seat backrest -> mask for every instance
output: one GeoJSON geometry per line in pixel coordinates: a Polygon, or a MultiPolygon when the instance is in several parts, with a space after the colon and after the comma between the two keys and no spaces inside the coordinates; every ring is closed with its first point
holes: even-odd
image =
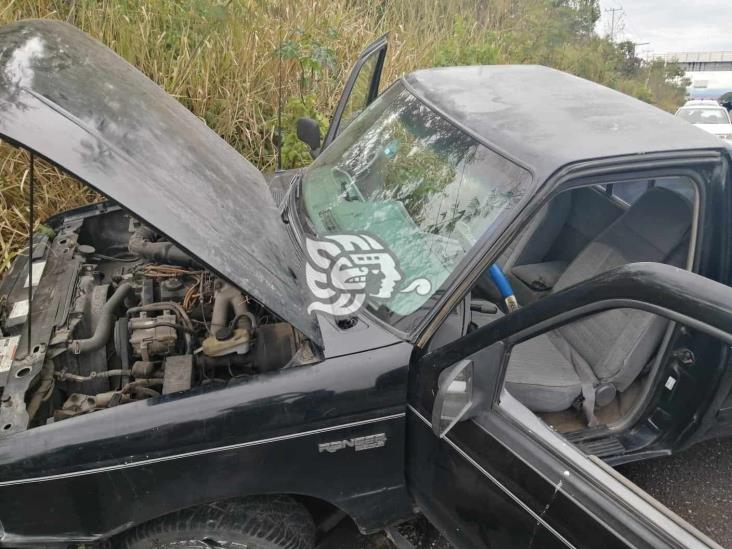
{"type": "MultiPolygon", "coordinates": [[[[505,273],[510,273],[512,268],[516,264],[525,264],[541,262],[558,235],[568,216],[571,207],[572,193],[566,192],[560,194],[546,204],[535,214],[517,237],[509,244],[496,261],[505,273]]],[[[501,302],[502,298],[495,285],[491,280],[487,270],[479,280],[477,284],[481,294],[493,302],[501,302]]]]}
{"type": "MultiPolygon", "coordinates": [[[[678,252],[686,248],[692,217],[692,206],[683,196],[667,189],[654,187],[641,196],[630,208],[580,252],[559,279],[553,291],[558,291],[620,265],[642,261],[683,263],[684,254],[678,252]]],[[[564,341],[563,351],[579,370],[590,368],[599,381],[613,383],[621,392],[636,378],[660,342],[667,321],[655,315],[637,310],[623,309],[595,314],[556,330],[554,334],[564,341]]]]}
{"type": "Polygon", "coordinates": [[[525,229],[509,245],[498,260],[504,272],[509,272],[515,264],[530,264],[542,262],[566,221],[572,206],[572,192],[564,192],[555,197],[541,208],[531,220],[525,229]]]}

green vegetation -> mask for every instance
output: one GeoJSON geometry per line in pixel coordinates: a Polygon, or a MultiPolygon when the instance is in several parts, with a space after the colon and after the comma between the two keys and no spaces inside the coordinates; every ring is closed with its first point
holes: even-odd
{"type": "MultiPolygon", "coordinates": [[[[667,82],[675,69],[661,64],[646,65],[637,58],[632,43],[614,44],[593,32],[600,13],[598,0],[436,0],[430,3],[410,0],[211,0],[6,0],[0,11],[0,25],[32,16],[67,20],[102,41],[161,85],[262,170],[275,167],[276,112],[280,79],[283,97],[283,164],[287,167],[308,163],[307,147],[296,140],[294,121],[304,114],[318,119],[324,130],[354,59],[365,45],[384,32],[390,32],[390,44],[383,83],[415,68],[439,65],[506,63],[535,63],[554,67],[605,84],[672,112],[683,100],[684,90],[667,82]]],[[[24,233],[25,163],[19,154],[3,148],[0,169],[0,271],[15,251],[24,233]]],[[[41,216],[87,201],[95,196],[66,181],[62,183],[49,167],[42,174],[38,198],[41,216]]]]}

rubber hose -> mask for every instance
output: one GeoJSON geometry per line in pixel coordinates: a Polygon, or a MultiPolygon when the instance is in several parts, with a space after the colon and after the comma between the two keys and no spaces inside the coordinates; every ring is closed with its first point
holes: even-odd
{"type": "Polygon", "coordinates": [[[228,326],[229,311],[233,309],[234,316],[238,325],[248,331],[252,331],[252,315],[249,313],[246,300],[242,292],[230,284],[224,283],[215,291],[214,300],[214,305],[211,322],[211,334],[215,335],[218,330],[228,326]]]}
{"type": "Polygon", "coordinates": [[[114,325],[114,313],[127,295],[132,290],[132,286],[127,283],[122,283],[115,291],[103,307],[100,318],[93,335],[89,338],[70,341],[69,347],[75,355],[97,350],[105,346],[110,339],[114,325]]]}
{"type": "Polygon", "coordinates": [[[87,376],[78,375],[67,372],[59,372],[54,375],[61,381],[68,380],[81,383],[101,378],[115,377],[120,376],[128,376],[131,374],[131,370],[127,369],[113,369],[101,372],[92,372],[92,374],[87,376]]]}
{"type": "Polygon", "coordinates": [[[157,262],[187,266],[192,265],[195,263],[190,256],[171,243],[166,241],[155,242],[151,241],[155,234],[152,230],[143,226],[136,229],[130,238],[128,244],[128,248],[130,252],[144,257],[157,262]]]}

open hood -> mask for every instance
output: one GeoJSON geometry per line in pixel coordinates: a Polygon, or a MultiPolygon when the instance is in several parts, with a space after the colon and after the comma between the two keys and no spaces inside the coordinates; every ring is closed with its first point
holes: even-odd
{"type": "Polygon", "coordinates": [[[305,290],[289,239],[262,174],[193,114],[123,59],[70,24],[34,19],[0,28],[0,135],[43,156],[129,210],[219,274],[231,281],[317,343],[321,338],[314,317],[306,313],[305,290]]]}

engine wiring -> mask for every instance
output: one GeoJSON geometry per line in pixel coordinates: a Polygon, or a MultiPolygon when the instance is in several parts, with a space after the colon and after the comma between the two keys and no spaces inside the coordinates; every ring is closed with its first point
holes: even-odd
{"type": "Polygon", "coordinates": [[[203,307],[212,303],[213,299],[213,291],[210,274],[206,271],[189,269],[184,267],[160,264],[147,264],[142,266],[143,275],[150,278],[161,280],[175,278],[188,279],[194,282],[188,285],[181,304],[184,310],[189,313],[198,306],[203,307]]]}

